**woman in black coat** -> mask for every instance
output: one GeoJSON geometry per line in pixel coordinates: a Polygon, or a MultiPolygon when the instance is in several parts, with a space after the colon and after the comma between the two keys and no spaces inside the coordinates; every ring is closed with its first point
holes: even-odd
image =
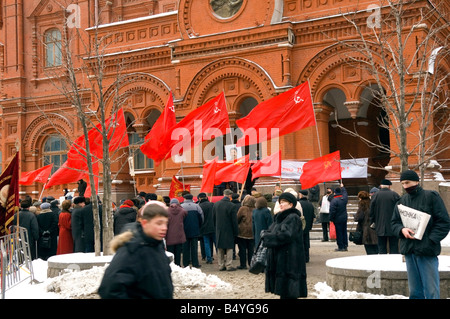
{"type": "Polygon", "coordinates": [[[268,248],[267,255],[266,279],[265,284],[265,291],[280,295],[281,299],[307,297],[306,266],[303,239],[302,223],[300,218],[301,212],[295,208],[298,200],[291,194],[286,192],[280,195],[279,200],[281,211],[274,216],[274,223],[270,226],[269,230],[263,233],[263,245],[268,248]]]}

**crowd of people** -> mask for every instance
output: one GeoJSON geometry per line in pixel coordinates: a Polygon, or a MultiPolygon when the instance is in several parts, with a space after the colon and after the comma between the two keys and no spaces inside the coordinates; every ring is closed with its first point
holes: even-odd
{"type": "MultiPolygon", "coordinates": [[[[200,255],[204,263],[212,264],[215,257],[220,271],[234,271],[238,269],[248,269],[259,241],[267,248],[266,277],[266,292],[272,292],[283,298],[307,297],[306,274],[306,265],[309,261],[309,233],[315,220],[322,225],[323,241],[329,241],[330,221],[336,229],[336,251],[348,251],[347,211],[348,195],[346,188],[342,184],[334,189],[328,188],[321,199],[317,189],[302,190],[298,192],[291,188],[283,190],[277,185],[273,194],[262,194],[255,189],[241,197],[228,188],[223,191],[223,197],[213,204],[205,193],[198,194],[196,200],[188,191],[176,198],[141,192],[136,197],[123,199],[113,212],[114,249],[119,252],[124,245],[129,248],[112,261],[113,267],[108,267],[98,293],[104,298],[127,297],[153,297],[170,298],[174,287],[149,291],[141,284],[152,280],[146,276],[164,278],[163,284],[170,285],[170,268],[159,254],[167,250],[174,254],[174,264],[183,267],[201,267],[200,255]],[[137,273],[129,264],[132,259],[142,265],[148,258],[141,254],[133,255],[141,247],[153,256],[148,262],[161,268],[162,273],[137,273]],[[133,281],[128,285],[117,281],[123,274],[123,266],[129,273],[123,280],[133,281]],[[237,259],[237,267],[232,263],[237,259]]],[[[358,210],[354,217],[367,254],[405,254],[412,297],[436,298],[439,294],[439,284],[436,260],[440,250],[439,243],[450,231],[450,223],[445,205],[437,192],[423,190],[418,184],[418,175],[411,170],[403,173],[400,179],[406,193],[402,197],[391,189],[392,182],[384,179],[377,188],[358,192],[358,210]],[[415,240],[412,231],[403,227],[397,207],[399,203],[427,212],[433,217],[422,240],[415,240]]],[[[46,259],[57,254],[94,251],[94,228],[92,208],[88,198],[81,196],[65,199],[61,204],[53,197],[44,198],[40,201],[34,201],[28,196],[20,202],[21,207],[13,222],[20,214],[20,225],[28,230],[32,258],[46,259]]]]}

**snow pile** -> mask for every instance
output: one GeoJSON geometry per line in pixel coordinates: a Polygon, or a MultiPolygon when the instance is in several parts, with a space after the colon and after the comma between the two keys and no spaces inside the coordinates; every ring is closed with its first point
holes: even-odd
{"type": "MultiPolygon", "coordinates": [[[[52,278],[47,278],[47,270],[48,266],[47,262],[37,258],[33,263],[34,277],[36,281],[32,284],[28,279],[6,291],[6,299],[70,299],[99,298],[97,291],[103,277],[104,272],[107,266],[94,266],[93,268],[81,271],[67,269],[62,275],[52,278]]],[[[232,285],[223,281],[218,277],[214,275],[207,275],[197,268],[182,268],[176,265],[172,261],[171,265],[172,273],[172,277],[175,293],[179,291],[192,291],[213,292],[219,290],[232,290],[232,285]]]]}
{"type": "MultiPolygon", "coordinates": [[[[90,297],[97,298],[96,293],[103,277],[104,272],[107,266],[101,267],[94,267],[90,269],[82,271],[67,270],[65,274],[52,278],[47,281],[47,291],[59,294],[61,298],[66,299],[83,298],[90,297]]],[[[203,292],[213,291],[216,289],[231,289],[231,285],[223,281],[214,275],[207,275],[196,268],[182,268],[171,262],[172,278],[175,292],[180,291],[195,291],[199,290],[203,292]]]]}
{"type": "Polygon", "coordinates": [[[48,292],[53,292],[59,294],[64,299],[72,299],[89,297],[95,297],[97,293],[97,290],[100,285],[105,270],[107,266],[99,267],[94,266],[93,268],[82,271],[66,270],[66,273],[48,280],[47,289],[48,292]]]}
{"type": "Polygon", "coordinates": [[[200,290],[203,292],[213,291],[217,289],[222,290],[232,290],[232,285],[223,281],[215,275],[207,275],[200,270],[201,269],[187,267],[183,268],[171,262],[172,276],[173,285],[175,291],[183,291],[188,292],[192,290],[200,290]]]}
{"type": "Polygon", "coordinates": [[[319,299],[409,299],[405,296],[401,295],[395,295],[387,296],[380,294],[376,294],[364,293],[353,291],[344,291],[340,290],[336,291],[333,291],[332,288],[323,282],[319,282],[315,284],[314,288],[317,292],[311,293],[319,299]]]}

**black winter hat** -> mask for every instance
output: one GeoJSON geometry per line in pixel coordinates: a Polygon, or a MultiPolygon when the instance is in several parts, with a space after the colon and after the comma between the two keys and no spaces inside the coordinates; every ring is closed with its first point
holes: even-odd
{"type": "Polygon", "coordinates": [[[193,195],[189,193],[190,194],[187,194],[183,195],[183,198],[188,200],[192,200],[193,199],[193,195]]]}
{"type": "Polygon", "coordinates": [[[297,202],[297,201],[296,197],[292,194],[288,192],[284,192],[279,196],[278,201],[280,202],[281,200],[285,200],[293,204],[294,208],[296,206],[297,202]]]}
{"type": "Polygon", "coordinates": [[[383,179],[380,184],[381,185],[389,185],[387,186],[392,185],[392,182],[391,181],[387,179],[383,179]]]}
{"type": "Polygon", "coordinates": [[[73,199],[73,203],[76,204],[85,203],[85,197],[83,196],[78,196],[73,199]]]}
{"type": "Polygon", "coordinates": [[[412,170],[409,170],[402,172],[400,177],[400,181],[406,180],[415,181],[419,181],[419,177],[417,173],[412,170]]]}

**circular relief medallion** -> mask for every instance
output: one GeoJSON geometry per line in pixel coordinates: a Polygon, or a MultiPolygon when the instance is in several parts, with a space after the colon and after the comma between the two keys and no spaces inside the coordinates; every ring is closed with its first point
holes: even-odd
{"type": "Polygon", "coordinates": [[[221,18],[226,19],[233,17],[240,9],[242,7],[243,3],[244,0],[210,0],[210,4],[211,8],[216,16],[221,18]]]}

